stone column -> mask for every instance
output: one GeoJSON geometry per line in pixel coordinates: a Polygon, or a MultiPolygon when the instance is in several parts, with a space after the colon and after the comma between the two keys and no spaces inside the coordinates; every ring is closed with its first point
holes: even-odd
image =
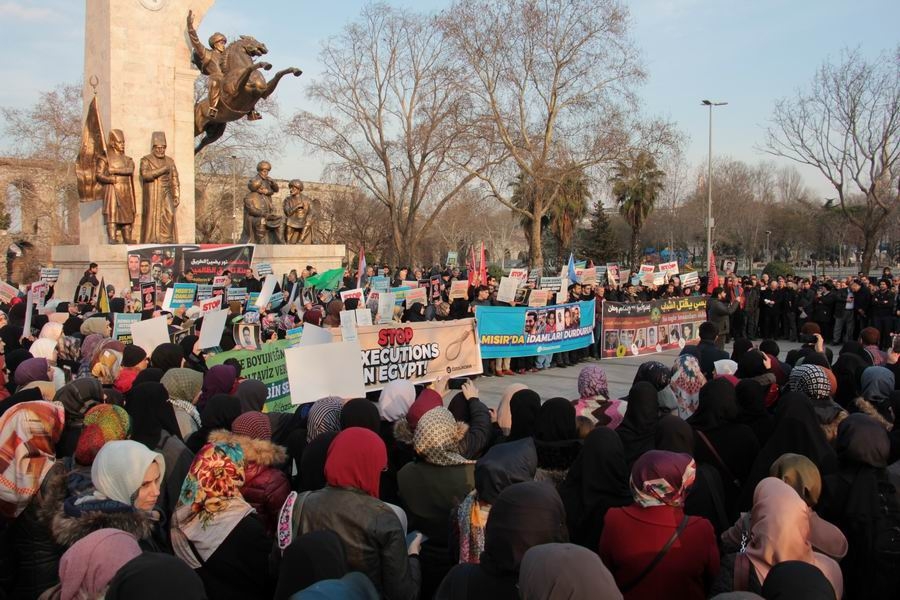
{"type": "MultiPolygon", "coordinates": [[[[133,235],[136,240],[140,239],[141,200],[138,168],[139,158],[149,153],[152,131],[164,131],[167,138],[167,154],[174,159],[179,172],[181,191],[180,204],[176,212],[178,243],[195,242],[195,189],[193,117],[194,83],[200,72],[190,63],[191,50],[186,31],[186,18],[189,10],[193,10],[197,27],[215,0],[132,0],[128,1],[86,0],[84,80],[84,105],[85,111],[94,93],[90,83],[93,77],[98,81],[97,92],[104,130],[107,135],[111,128],[121,129],[125,135],[126,153],[136,161],[135,184],[138,214],[133,235]]],[[[100,202],[81,203],[80,243],[85,246],[106,242],[100,202]]]]}

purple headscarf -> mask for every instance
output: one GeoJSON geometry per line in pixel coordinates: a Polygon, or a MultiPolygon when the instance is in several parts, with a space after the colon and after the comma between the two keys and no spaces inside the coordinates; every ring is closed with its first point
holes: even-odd
{"type": "Polygon", "coordinates": [[[580,398],[592,398],[598,396],[609,397],[608,384],[606,373],[602,368],[596,365],[590,365],[583,368],[580,373],[578,379],[578,389],[580,398]]]}
{"type": "Polygon", "coordinates": [[[230,394],[234,385],[236,378],[236,374],[235,370],[232,366],[223,364],[211,367],[204,377],[200,395],[197,404],[197,408],[201,411],[208,400],[217,394],[230,394]]]}
{"type": "Polygon", "coordinates": [[[48,373],[49,367],[49,362],[44,358],[29,358],[18,365],[15,370],[14,375],[14,381],[17,386],[23,386],[34,381],[53,381],[48,373]]]}

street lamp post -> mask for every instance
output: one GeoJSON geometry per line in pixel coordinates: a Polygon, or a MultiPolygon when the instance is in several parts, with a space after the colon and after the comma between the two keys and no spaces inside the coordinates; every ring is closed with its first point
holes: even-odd
{"type": "Polygon", "coordinates": [[[712,236],[712,229],[713,225],[712,214],[712,141],[713,137],[712,116],[712,111],[713,107],[727,105],[727,102],[714,102],[706,99],[701,101],[701,104],[709,108],[709,144],[708,167],[708,183],[707,235],[706,253],[707,267],[707,275],[711,274],[712,236]]]}
{"type": "Polygon", "coordinates": [[[770,241],[771,230],[767,230],[765,231],[766,239],[766,263],[771,262],[770,252],[769,239],[770,241]]]}

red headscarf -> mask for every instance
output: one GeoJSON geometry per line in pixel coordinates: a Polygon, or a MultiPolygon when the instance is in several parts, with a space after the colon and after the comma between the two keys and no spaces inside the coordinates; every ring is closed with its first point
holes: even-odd
{"type": "Polygon", "coordinates": [[[358,427],[351,427],[344,430],[335,437],[329,448],[325,465],[325,477],[329,486],[356,488],[375,498],[379,497],[380,475],[387,465],[387,454],[385,444],[379,436],[369,429],[358,427]]]}

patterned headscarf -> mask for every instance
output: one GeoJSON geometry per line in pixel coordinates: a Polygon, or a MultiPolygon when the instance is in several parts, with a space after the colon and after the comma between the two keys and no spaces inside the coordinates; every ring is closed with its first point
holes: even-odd
{"type": "Polygon", "coordinates": [[[419,421],[414,434],[413,443],[416,453],[428,463],[439,466],[451,466],[465,464],[474,464],[476,461],[468,460],[459,453],[458,443],[459,441],[457,424],[451,412],[443,407],[436,407],[425,413],[419,421]]]}
{"type": "Polygon", "coordinates": [[[81,341],[77,338],[70,336],[63,336],[57,341],[58,356],[58,360],[79,361],[81,358],[81,341]]]}
{"type": "Polygon", "coordinates": [[[637,460],[632,468],[630,483],[635,502],[642,507],[648,507],[665,505],[675,507],[681,507],[695,479],[696,471],[695,461],[687,454],[656,450],[652,450],[645,453],[637,460]]]}
{"type": "Polygon", "coordinates": [[[662,390],[668,386],[671,380],[672,374],[672,370],[659,361],[648,361],[639,366],[634,379],[633,383],[645,381],[650,383],[655,387],[658,392],[662,390]]]}
{"type": "Polygon", "coordinates": [[[608,383],[605,371],[600,367],[596,365],[588,365],[581,370],[578,377],[578,390],[580,399],[593,398],[597,396],[601,396],[605,399],[609,397],[608,383]]]}
{"type": "Polygon", "coordinates": [[[39,489],[45,477],[55,462],[55,445],[61,436],[64,425],[64,409],[58,404],[40,401],[19,403],[0,416],[0,486],[0,515],[10,519],[17,517],[27,506],[39,489]]]}
{"type": "Polygon", "coordinates": [[[343,399],[339,397],[330,396],[321,399],[315,402],[309,412],[307,422],[307,443],[316,438],[320,434],[333,431],[335,432],[340,431],[340,417],[342,408],[344,403],[343,399]]]}
{"type": "Polygon", "coordinates": [[[788,382],[791,390],[801,392],[808,396],[812,400],[820,400],[829,398],[831,394],[831,384],[824,368],[817,365],[808,364],[804,364],[796,367],[791,371],[788,382]]]}
{"type": "Polygon", "coordinates": [[[672,377],[668,386],[675,395],[678,416],[684,419],[689,418],[697,409],[699,405],[699,391],[706,383],[706,378],[703,374],[697,357],[687,354],[682,354],[676,358],[672,377]]]}
{"type": "Polygon", "coordinates": [[[175,554],[193,568],[197,569],[202,565],[195,555],[195,550],[203,561],[207,560],[245,516],[254,510],[245,500],[239,490],[245,483],[244,452],[240,445],[227,443],[210,443],[205,445],[195,457],[182,486],[180,496],[175,509],[172,528],[172,543],[175,554]]]}
{"type": "Polygon", "coordinates": [[[84,420],[84,427],[79,437],[74,455],[76,462],[87,467],[92,464],[98,452],[107,442],[128,439],[131,431],[131,424],[129,415],[124,409],[118,406],[107,404],[101,404],[93,407],[86,412],[84,420]]]}

